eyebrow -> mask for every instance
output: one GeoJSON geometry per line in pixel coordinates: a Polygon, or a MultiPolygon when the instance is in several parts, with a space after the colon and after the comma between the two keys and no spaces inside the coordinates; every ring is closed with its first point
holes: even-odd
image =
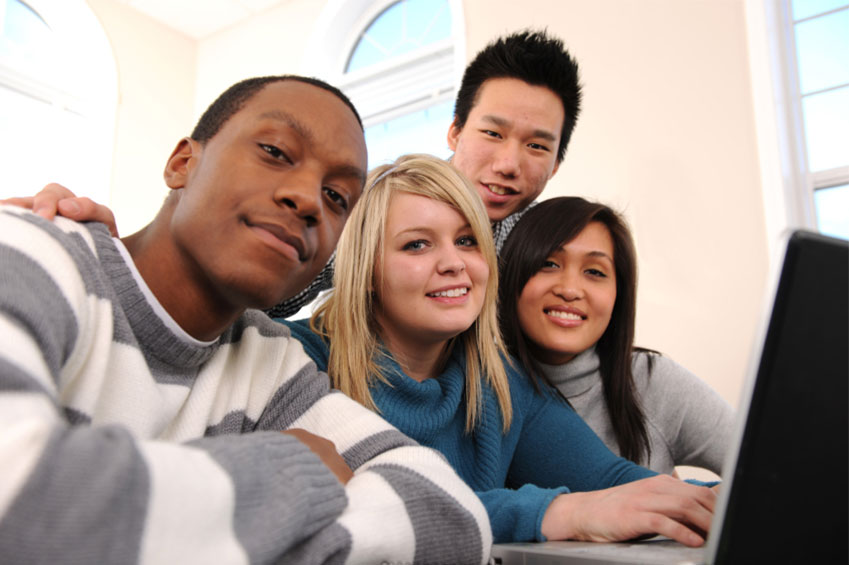
{"type": "Polygon", "coordinates": [[[592,251],[588,253],[587,252],[586,256],[593,257],[598,257],[605,258],[611,262],[612,264],[614,259],[607,254],[601,251],[592,251]]]}
{"type": "Polygon", "coordinates": [[[297,133],[312,143],[314,140],[314,136],[311,129],[290,114],[276,109],[259,115],[261,119],[271,119],[282,122],[296,131],[297,133]]]}
{"type": "MultiPolygon", "coordinates": [[[[279,110],[273,110],[260,115],[260,119],[270,119],[281,122],[290,127],[310,143],[315,143],[315,137],[311,129],[290,114],[279,110]]],[[[348,164],[343,164],[331,168],[333,175],[340,176],[353,177],[357,179],[361,185],[364,185],[367,177],[366,171],[354,165],[348,164]]]]}
{"type": "MultiPolygon", "coordinates": [[[[408,233],[422,232],[430,235],[436,232],[434,229],[428,226],[415,226],[406,228],[398,232],[392,236],[393,238],[401,236],[408,233]]],[[[459,232],[468,229],[472,229],[470,223],[466,223],[457,230],[459,232]]]]}
{"type": "MultiPolygon", "coordinates": [[[[584,254],[584,257],[595,257],[604,258],[613,263],[615,262],[612,257],[606,253],[602,251],[598,250],[593,250],[595,251],[590,251],[584,254]]],[[[566,246],[564,245],[557,249],[555,252],[567,253],[566,246]]]]}
{"type": "Polygon", "coordinates": [[[433,233],[433,229],[429,227],[425,226],[416,226],[414,227],[406,228],[396,233],[393,237],[397,237],[408,233],[413,232],[433,233]]]}
{"type": "Polygon", "coordinates": [[[334,175],[340,176],[353,177],[357,179],[362,187],[365,185],[367,174],[364,170],[356,166],[347,164],[334,167],[332,170],[334,175]]]}
{"type": "MultiPolygon", "coordinates": [[[[489,122],[497,126],[504,127],[510,127],[514,123],[500,116],[490,114],[482,116],[482,120],[489,122]]],[[[532,137],[542,139],[553,142],[556,141],[556,135],[548,130],[538,129],[532,130],[532,137]]]]}

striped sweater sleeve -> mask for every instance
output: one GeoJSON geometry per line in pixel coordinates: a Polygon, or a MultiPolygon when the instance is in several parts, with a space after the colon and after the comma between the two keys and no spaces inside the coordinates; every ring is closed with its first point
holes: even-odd
{"type": "MultiPolygon", "coordinates": [[[[293,562],[325,561],[329,548],[337,548],[349,563],[479,563],[487,560],[492,539],[487,514],[479,499],[454,471],[439,452],[420,446],[376,414],[337,391],[330,391],[327,375],[319,372],[299,341],[289,338],[281,365],[289,376],[274,396],[276,401],[268,405],[258,419],[258,429],[301,428],[330,440],[354,472],[354,476],[346,486],[348,505],[334,526],[303,544],[293,562]]],[[[267,321],[275,330],[290,338],[290,328],[267,321]]]]}
{"type": "Polygon", "coordinates": [[[234,365],[217,388],[226,389],[231,396],[246,395],[245,411],[228,411],[210,434],[231,433],[240,429],[277,430],[300,428],[330,440],[355,473],[345,488],[348,504],[338,520],[285,555],[285,561],[294,563],[335,562],[360,563],[479,563],[487,559],[492,539],[487,514],[481,502],[438,452],[418,445],[376,414],[337,391],[331,391],[328,376],[318,370],[300,342],[292,338],[288,327],[273,322],[265,315],[255,311],[247,313],[227,338],[229,346],[251,354],[244,362],[255,368],[250,370],[234,365]],[[246,372],[263,376],[252,381],[229,376],[246,372]],[[253,395],[263,401],[255,403],[249,398],[253,395]],[[263,365],[257,365],[255,359],[264,359],[263,365]]]}
{"type": "Polygon", "coordinates": [[[330,439],[355,473],[345,488],[349,503],[334,528],[330,528],[304,545],[297,561],[324,561],[326,549],[340,544],[329,541],[336,536],[343,536],[347,563],[485,563],[492,540],[487,515],[479,499],[452,470],[442,455],[435,451],[418,445],[375,414],[336,391],[322,397],[290,425],[330,439]]]}
{"type": "MultiPolygon", "coordinates": [[[[437,451],[421,447],[398,449],[367,461],[373,453],[397,446],[414,445],[409,439],[377,415],[336,392],[309,411],[296,424],[306,426],[318,425],[316,433],[334,437],[338,449],[355,469],[366,461],[363,467],[376,472],[403,497],[408,510],[415,507],[406,500],[414,495],[419,507],[409,522],[387,514],[385,524],[375,529],[363,528],[364,523],[344,516],[342,522],[351,525],[359,535],[372,540],[369,544],[410,539],[400,533],[411,530],[418,547],[407,556],[388,558],[375,551],[367,555],[367,562],[387,562],[470,563],[479,561],[482,547],[484,558],[493,539],[486,515],[476,518],[481,524],[477,529],[472,519],[484,504],[462,484],[437,451]],[[359,415],[355,420],[338,407],[327,410],[324,406],[353,404],[359,415]],[[367,441],[360,438],[368,428],[375,430],[367,441]],[[463,506],[477,510],[473,513],[463,510],[463,506]],[[396,532],[391,536],[382,534],[389,531],[396,532]]],[[[323,369],[326,365],[327,345],[309,329],[309,320],[285,321],[288,331],[298,338],[298,352],[303,352],[323,369]]],[[[361,496],[348,493],[352,501],[372,498],[371,487],[365,487],[361,496]]],[[[347,512],[354,516],[358,510],[353,502],[347,512]]],[[[377,523],[380,517],[369,516],[366,523],[377,523]]],[[[363,488],[361,483],[355,487],[363,488]]]]}
{"type": "Polygon", "coordinates": [[[129,349],[124,336],[112,333],[118,314],[111,309],[105,281],[93,275],[99,268],[87,230],[70,228],[68,233],[29,214],[0,208],[0,475],[0,562],[123,563],[271,563],[334,523],[346,505],[345,491],[319,459],[297,440],[275,432],[211,438],[193,444],[143,439],[130,414],[107,415],[114,424],[88,425],[85,414],[63,407],[65,396],[107,398],[123,386],[131,395],[143,368],[132,365],[134,357],[91,387],[113,350],[129,349]],[[259,508],[276,507],[277,513],[262,512],[263,523],[253,519],[259,508]]]}

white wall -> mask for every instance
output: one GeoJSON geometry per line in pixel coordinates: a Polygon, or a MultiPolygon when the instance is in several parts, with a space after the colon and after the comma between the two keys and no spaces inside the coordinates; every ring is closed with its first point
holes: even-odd
{"type": "Polygon", "coordinates": [[[167,192],[162,176],[166,160],[180,138],[189,135],[195,119],[194,96],[196,86],[197,44],[190,39],[114,0],[86,0],[100,21],[111,43],[118,70],[118,102],[114,156],[111,182],[112,194],[110,205],[118,218],[121,235],[127,235],[147,224],[158,211],[167,192]]]}
{"type": "Polygon", "coordinates": [[[302,74],[301,64],[312,28],[323,6],[324,1],[306,0],[288,0],[278,7],[255,16],[235,27],[223,31],[199,43],[198,51],[196,107],[199,115],[220,93],[232,84],[242,79],[257,76],[287,74],[302,74]]]}
{"type": "MultiPolygon", "coordinates": [[[[585,91],[584,109],[563,164],[543,196],[574,194],[604,200],[623,210],[635,230],[641,269],[638,344],[663,351],[707,380],[735,405],[768,273],[767,244],[747,49],[747,34],[743,0],[487,0],[465,0],[466,47],[469,58],[496,35],[528,26],[543,27],[563,38],[580,63],[585,91]]],[[[110,0],[88,0],[113,42],[119,70],[121,95],[115,160],[113,204],[124,235],[151,219],[165,193],[160,173],[171,147],[219,92],[241,78],[263,74],[300,72],[312,29],[325,3],[313,0],[292,0],[244,23],[196,43],[110,0]]]]}

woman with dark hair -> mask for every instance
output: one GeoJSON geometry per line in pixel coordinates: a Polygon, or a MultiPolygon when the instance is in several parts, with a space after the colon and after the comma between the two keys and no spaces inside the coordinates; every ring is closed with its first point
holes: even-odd
{"type": "Polygon", "coordinates": [[[733,415],[730,406],[710,387],[680,365],[654,351],[634,347],[637,267],[632,237],[623,219],[612,208],[575,197],[549,199],[530,209],[512,231],[501,254],[500,325],[508,350],[523,363],[537,388],[540,380],[557,388],[614,453],[662,473],[673,473],[675,465],[693,465],[719,473],[730,438],[733,415]]]}

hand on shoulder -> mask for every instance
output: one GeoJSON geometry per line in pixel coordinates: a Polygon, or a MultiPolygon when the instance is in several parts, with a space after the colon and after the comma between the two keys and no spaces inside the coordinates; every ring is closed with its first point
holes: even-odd
{"type": "Polygon", "coordinates": [[[50,183],[33,197],[20,197],[5,199],[2,203],[28,208],[38,215],[51,221],[57,214],[78,221],[93,221],[103,223],[107,226],[114,237],[118,237],[116,222],[112,211],[107,207],[97,203],[86,197],[78,197],[66,187],[56,183],[50,183]]]}

